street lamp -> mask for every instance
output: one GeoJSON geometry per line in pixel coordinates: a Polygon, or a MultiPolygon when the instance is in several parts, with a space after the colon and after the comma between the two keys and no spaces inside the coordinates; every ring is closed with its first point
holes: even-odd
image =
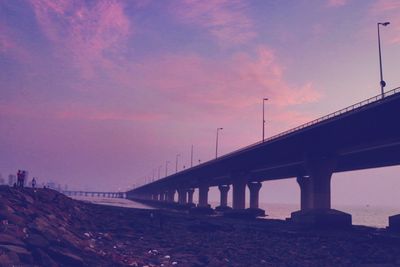
{"type": "Polygon", "coordinates": [[[193,167],[193,145],[191,145],[191,167],[193,167]]]}
{"type": "Polygon", "coordinates": [[[265,121],[266,123],[265,118],[265,101],[269,100],[267,99],[269,98],[263,98],[263,124],[262,128],[263,126],[262,131],[262,142],[264,142],[265,138],[265,121]]]}
{"type": "Polygon", "coordinates": [[[177,154],[176,157],[176,174],[178,171],[178,159],[180,155],[181,154],[177,154]]]}
{"type": "Polygon", "coordinates": [[[216,151],[215,156],[216,154],[215,158],[219,157],[218,156],[218,141],[219,137],[218,139],[219,135],[219,131],[224,129],[222,128],[217,128],[216,137],[216,151]]]}
{"type": "Polygon", "coordinates": [[[381,94],[383,99],[384,97],[384,88],[386,85],[385,81],[383,79],[382,61],[381,51],[380,36],[380,25],[384,26],[388,26],[390,23],[391,22],[386,22],[382,23],[378,22],[377,24],[378,36],[378,43],[379,55],[380,73],[380,78],[381,94]]]}
{"type": "Polygon", "coordinates": [[[165,175],[167,178],[168,172],[168,167],[169,161],[166,161],[165,171],[165,175]]]}

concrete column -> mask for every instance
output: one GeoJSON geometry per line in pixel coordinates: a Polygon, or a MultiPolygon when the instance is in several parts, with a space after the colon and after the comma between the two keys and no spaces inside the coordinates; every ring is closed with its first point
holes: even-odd
{"type": "Polygon", "coordinates": [[[201,207],[208,207],[208,196],[209,186],[204,184],[199,186],[199,201],[198,206],[201,207]]]}
{"type": "Polygon", "coordinates": [[[245,195],[246,183],[246,179],[243,177],[238,177],[233,180],[233,209],[245,209],[245,195]]]}
{"type": "Polygon", "coordinates": [[[185,189],[181,188],[177,190],[178,192],[178,200],[179,204],[184,205],[187,203],[187,189],[185,189]]]}
{"type": "Polygon", "coordinates": [[[261,188],[262,184],[259,182],[251,182],[247,184],[249,188],[250,194],[250,208],[253,209],[258,209],[259,207],[259,191],[261,188]]]}
{"type": "Polygon", "coordinates": [[[218,186],[220,193],[220,207],[225,207],[229,206],[227,204],[228,192],[230,188],[230,186],[228,185],[221,185],[219,186],[218,186]]]}
{"type": "Polygon", "coordinates": [[[172,190],[167,191],[167,201],[170,202],[174,202],[175,194],[175,189],[170,189],[172,190]]]}
{"type": "Polygon", "coordinates": [[[190,190],[189,188],[187,192],[188,194],[188,201],[186,201],[190,204],[193,204],[193,198],[194,190],[192,187],[190,190]]]}
{"type": "Polygon", "coordinates": [[[312,191],[311,208],[314,209],[331,209],[331,179],[332,175],[336,162],[334,159],[315,159],[313,160],[308,160],[306,164],[307,164],[307,170],[311,178],[312,187],[310,186],[312,191]]]}
{"type": "Polygon", "coordinates": [[[313,208],[313,204],[312,185],[312,180],[309,176],[305,176],[301,175],[297,177],[297,182],[299,185],[301,198],[300,196],[301,208],[302,211],[309,210],[313,208]]]}

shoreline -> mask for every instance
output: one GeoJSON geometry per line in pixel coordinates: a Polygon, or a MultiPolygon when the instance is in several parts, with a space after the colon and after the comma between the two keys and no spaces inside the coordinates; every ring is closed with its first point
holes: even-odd
{"type": "Polygon", "coordinates": [[[0,233],[0,266],[20,265],[25,266],[206,266],[380,266],[400,266],[400,234],[381,229],[362,226],[354,226],[349,229],[314,229],[297,225],[286,221],[268,219],[245,220],[220,217],[195,216],[172,211],[160,210],[148,210],[92,204],[74,200],[52,190],[44,189],[33,190],[29,189],[18,190],[10,188],[0,187],[1,220],[7,220],[7,226],[3,224],[0,233]]]}

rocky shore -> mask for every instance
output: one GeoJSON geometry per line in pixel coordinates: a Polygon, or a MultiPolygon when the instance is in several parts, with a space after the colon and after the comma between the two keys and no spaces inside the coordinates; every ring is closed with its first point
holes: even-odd
{"type": "Polygon", "coordinates": [[[97,205],[74,200],[52,190],[46,189],[16,189],[0,185],[0,266],[400,266],[400,234],[378,229],[356,226],[346,230],[309,229],[280,220],[242,220],[225,218],[187,215],[180,212],[132,209],[97,205]]]}

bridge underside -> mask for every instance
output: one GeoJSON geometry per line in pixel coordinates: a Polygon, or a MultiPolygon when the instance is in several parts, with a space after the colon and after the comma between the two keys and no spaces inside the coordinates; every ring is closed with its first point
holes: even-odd
{"type": "MultiPolygon", "coordinates": [[[[394,95],[332,118],[323,121],[257,145],[229,154],[128,192],[128,196],[140,194],[158,193],[168,191],[171,195],[176,189],[189,188],[198,188],[201,196],[202,206],[207,205],[207,194],[209,186],[233,185],[233,207],[239,209],[244,208],[244,198],[246,183],[249,187],[252,199],[258,198],[258,186],[252,184],[263,181],[292,178],[297,178],[302,192],[302,210],[330,210],[330,181],[333,173],[397,165],[400,165],[400,124],[396,121],[396,117],[400,112],[400,94],[394,95]]],[[[348,222],[348,216],[341,217],[348,222]]],[[[184,203],[184,198],[180,197],[180,202],[184,203]]]]}

